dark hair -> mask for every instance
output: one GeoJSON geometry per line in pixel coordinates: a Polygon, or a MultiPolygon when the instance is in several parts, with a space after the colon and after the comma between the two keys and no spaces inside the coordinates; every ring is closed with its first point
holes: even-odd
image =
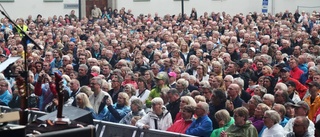
{"type": "Polygon", "coordinates": [[[147,83],[146,79],[142,76],[141,75],[138,79],[138,81],[140,81],[144,83],[145,88],[147,88],[147,83]]]}
{"type": "Polygon", "coordinates": [[[215,99],[220,99],[221,104],[222,103],[225,103],[227,99],[227,98],[225,93],[226,92],[221,89],[217,89],[213,91],[213,96],[215,96],[215,99]]]}

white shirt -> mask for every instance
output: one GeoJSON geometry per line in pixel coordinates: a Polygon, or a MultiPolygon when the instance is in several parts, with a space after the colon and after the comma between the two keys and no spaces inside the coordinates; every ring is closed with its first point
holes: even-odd
{"type": "Polygon", "coordinates": [[[144,104],[147,98],[148,99],[150,92],[150,90],[146,89],[145,90],[140,96],[139,91],[140,90],[136,90],[136,95],[135,96],[140,99],[144,104]]]}
{"type": "Polygon", "coordinates": [[[287,133],[282,131],[284,131],[282,126],[278,124],[273,125],[271,128],[266,128],[263,132],[261,136],[262,137],[284,137],[286,134],[287,133]]]}
{"type": "Polygon", "coordinates": [[[104,97],[105,96],[107,95],[110,100],[111,98],[111,102],[112,101],[111,97],[108,93],[101,90],[99,94],[97,95],[92,94],[89,98],[90,104],[92,105],[94,112],[98,114],[99,108],[100,105],[104,97]]]}

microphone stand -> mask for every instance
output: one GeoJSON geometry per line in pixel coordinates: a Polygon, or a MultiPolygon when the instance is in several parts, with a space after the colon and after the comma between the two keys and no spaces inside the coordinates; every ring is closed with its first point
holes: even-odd
{"type": "Polygon", "coordinates": [[[6,14],[1,10],[0,9],[1,14],[7,18],[15,27],[17,29],[18,29],[23,36],[21,43],[23,45],[24,49],[24,71],[19,74],[24,78],[25,88],[25,92],[24,96],[21,96],[21,100],[20,109],[21,107],[20,119],[19,124],[22,125],[26,125],[28,122],[28,112],[24,110],[28,108],[28,96],[30,95],[29,91],[28,80],[28,74],[27,49],[27,40],[29,40],[38,48],[42,50],[42,48],[27,34],[26,33],[23,29],[24,28],[21,28],[6,14]]]}

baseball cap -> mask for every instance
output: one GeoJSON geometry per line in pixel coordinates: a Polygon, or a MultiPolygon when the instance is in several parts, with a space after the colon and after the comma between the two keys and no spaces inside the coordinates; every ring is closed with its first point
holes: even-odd
{"type": "Polygon", "coordinates": [[[154,45],[150,44],[146,46],[148,47],[146,48],[152,49],[154,47],[152,46],[154,45]]]}
{"type": "Polygon", "coordinates": [[[296,85],[293,81],[287,81],[285,84],[289,87],[290,86],[294,87],[295,89],[296,85]]]}
{"type": "Polygon", "coordinates": [[[308,111],[310,110],[310,108],[308,104],[304,101],[300,101],[293,106],[295,107],[301,107],[308,111]]]}
{"type": "Polygon", "coordinates": [[[170,72],[167,74],[171,77],[172,77],[176,78],[177,74],[174,72],[170,72]]]}
{"type": "Polygon", "coordinates": [[[0,54],[1,57],[6,57],[6,55],[4,54],[0,54]]]}
{"type": "Polygon", "coordinates": [[[290,69],[288,67],[284,67],[279,71],[282,72],[290,72],[290,69]]]}
{"type": "Polygon", "coordinates": [[[167,76],[165,75],[168,75],[164,72],[159,72],[161,73],[158,73],[156,77],[155,78],[155,79],[160,80],[165,80],[167,76]]]}
{"type": "Polygon", "coordinates": [[[249,50],[253,50],[251,51],[256,52],[255,48],[254,47],[250,47],[249,50]]]}
{"type": "Polygon", "coordinates": [[[284,68],[286,65],[284,63],[280,63],[274,66],[278,68],[280,69],[284,68]]]}
{"type": "Polygon", "coordinates": [[[313,81],[306,84],[309,85],[309,88],[315,86],[318,88],[320,88],[320,84],[317,82],[313,81]]]}

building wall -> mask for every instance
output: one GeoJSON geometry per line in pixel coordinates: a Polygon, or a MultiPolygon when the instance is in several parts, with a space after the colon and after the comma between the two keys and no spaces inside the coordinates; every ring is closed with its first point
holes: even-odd
{"type": "MultiPolygon", "coordinates": [[[[220,12],[224,11],[234,16],[237,13],[242,13],[246,14],[250,12],[256,11],[257,12],[261,12],[262,6],[262,0],[185,0],[184,3],[185,7],[184,11],[189,15],[193,6],[197,10],[199,15],[203,15],[204,12],[210,12],[214,11],[216,12],[220,12]]],[[[135,0],[117,0],[117,8],[125,7],[127,9],[132,9],[134,15],[138,15],[141,13],[147,14],[148,13],[153,13],[158,12],[160,16],[167,14],[176,14],[181,13],[181,1],[167,0],[151,0],[147,2],[132,2],[135,0]]],[[[269,8],[268,10],[271,14],[272,12],[276,13],[285,11],[287,9],[293,13],[297,8],[297,6],[319,6],[317,9],[320,11],[320,0],[269,0],[269,8]]],[[[310,9],[303,9],[307,11],[313,11],[310,9]]]]}
{"type": "MultiPolygon", "coordinates": [[[[40,14],[44,17],[46,17],[56,15],[61,15],[70,14],[71,10],[75,10],[77,15],[79,14],[78,9],[79,8],[70,8],[66,9],[64,8],[64,4],[78,4],[78,0],[63,0],[63,2],[43,2],[43,0],[14,0],[14,2],[0,2],[11,18],[14,19],[19,18],[17,17],[27,18],[28,15],[32,15],[34,19],[39,14],[40,14]]],[[[4,17],[1,13],[0,18],[4,17]]]]}
{"type": "MultiPolygon", "coordinates": [[[[5,9],[8,13],[10,17],[14,19],[18,17],[26,18],[29,14],[35,17],[40,14],[45,17],[56,15],[62,15],[69,14],[71,10],[76,10],[76,15],[80,14],[78,8],[65,9],[63,4],[78,4],[78,0],[63,0],[63,2],[43,2],[43,0],[14,0],[14,2],[0,2],[5,9]]],[[[210,11],[220,12],[225,11],[230,14],[233,15],[237,13],[242,13],[246,14],[253,11],[261,12],[262,4],[262,0],[185,0],[185,12],[189,15],[191,10],[193,7],[197,9],[199,15],[201,15],[205,12],[212,12],[210,11]]],[[[137,16],[141,13],[145,14],[158,12],[160,16],[167,14],[177,14],[181,13],[181,1],[167,0],[151,0],[147,2],[133,2],[136,0],[108,0],[110,7],[115,7],[119,9],[123,7],[127,9],[132,9],[133,13],[137,16]]],[[[283,11],[287,9],[293,12],[297,9],[297,6],[319,6],[318,8],[301,9],[309,12],[316,9],[320,12],[320,0],[269,0],[269,13],[274,12],[275,13],[283,11]]],[[[85,15],[85,0],[81,0],[82,4],[82,15],[85,15]]],[[[0,14],[0,18],[4,17],[0,14]]]]}

